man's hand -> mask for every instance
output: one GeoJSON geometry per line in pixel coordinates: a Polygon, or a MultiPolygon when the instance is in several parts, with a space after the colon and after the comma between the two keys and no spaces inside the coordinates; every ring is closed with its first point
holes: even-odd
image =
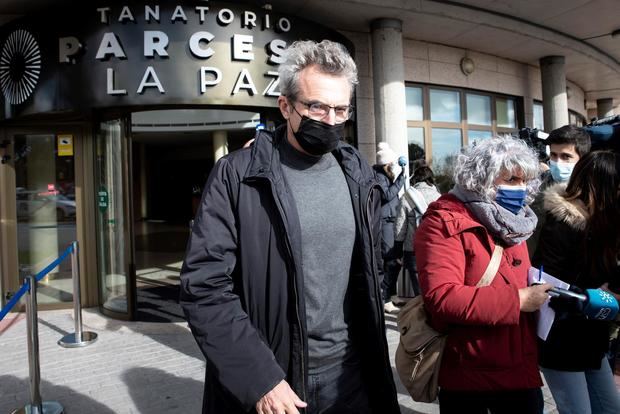
{"type": "Polygon", "coordinates": [[[261,398],[256,404],[256,409],[259,414],[299,414],[298,408],[304,408],[308,405],[300,399],[290,387],[284,379],[270,391],[261,398]]]}
{"type": "Polygon", "coordinates": [[[535,285],[525,288],[519,289],[518,293],[519,293],[520,310],[523,312],[533,312],[539,309],[544,302],[550,297],[547,291],[554,287],[553,285],[546,283],[544,284],[535,285]]]}

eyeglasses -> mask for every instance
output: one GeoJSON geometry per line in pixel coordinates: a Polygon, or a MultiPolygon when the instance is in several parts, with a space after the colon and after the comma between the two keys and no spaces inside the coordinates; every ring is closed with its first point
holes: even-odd
{"type": "Polygon", "coordinates": [[[336,122],[340,123],[345,121],[349,119],[355,107],[351,105],[334,106],[319,102],[311,102],[297,101],[308,108],[309,117],[314,118],[321,119],[327,116],[332,108],[334,109],[335,117],[336,122]]]}

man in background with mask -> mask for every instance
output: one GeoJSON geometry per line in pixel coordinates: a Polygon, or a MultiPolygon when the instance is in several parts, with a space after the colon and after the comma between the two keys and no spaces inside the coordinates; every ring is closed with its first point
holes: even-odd
{"type": "Polygon", "coordinates": [[[203,413],[244,413],[254,410],[260,414],[305,413],[399,413],[394,381],[390,367],[379,285],[381,279],[380,224],[381,194],[372,170],[356,149],[342,141],[344,125],[353,110],[350,101],[358,78],[354,61],[342,45],[325,40],[295,42],[286,49],[279,70],[281,95],[277,101],[286,124],[272,132],[261,130],[252,146],[232,153],[218,160],[207,182],[181,274],[181,304],[197,342],[207,360],[203,413]]]}
{"type": "Polygon", "coordinates": [[[582,128],[571,125],[565,125],[550,132],[546,142],[549,147],[549,170],[544,172],[541,177],[542,182],[540,186],[538,195],[531,206],[538,218],[538,222],[535,232],[527,241],[530,256],[532,256],[536,249],[541,228],[545,221],[545,215],[543,207],[543,194],[546,189],[556,184],[562,184],[565,186],[570,178],[573,168],[580,158],[590,151],[591,145],[590,135],[582,128]]]}
{"type": "Polygon", "coordinates": [[[397,154],[393,151],[387,142],[379,142],[376,157],[377,163],[373,166],[378,183],[381,188],[381,232],[382,236],[381,247],[383,262],[384,278],[381,283],[384,307],[385,313],[396,313],[400,310],[392,301],[392,296],[396,294],[396,287],[401,268],[401,262],[403,242],[395,242],[395,223],[400,202],[399,193],[405,184],[405,172],[406,160],[398,158],[397,154]],[[401,166],[398,161],[404,161],[401,166]]]}

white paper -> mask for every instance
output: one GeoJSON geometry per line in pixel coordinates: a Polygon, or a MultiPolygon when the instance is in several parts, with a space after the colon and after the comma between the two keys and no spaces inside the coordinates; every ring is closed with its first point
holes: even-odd
{"type": "MultiPolygon", "coordinates": [[[[555,311],[549,307],[549,298],[541,307],[537,314],[537,334],[541,339],[546,340],[555,318],[555,311]]],[[[544,272],[540,273],[538,268],[530,267],[528,274],[528,285],[531,285],[535,283],[548,283],[556,287],[564,289],[568,289],[571,285],[544,272]]]]}

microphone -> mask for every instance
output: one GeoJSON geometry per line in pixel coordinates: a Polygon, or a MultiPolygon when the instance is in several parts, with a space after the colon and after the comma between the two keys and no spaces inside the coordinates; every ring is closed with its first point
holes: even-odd
{"type": "Polygon", "coordinates": [[[603,320],[614,320],[619,310],[619,306],[618,302],[613,295],[601,289],[586,289],[584,293],[579,293],[569,290],[555,287],[547,291],[553,296],[575,299],[580,302],[583,306],[582,312],[590,319],[603,320]]]}

